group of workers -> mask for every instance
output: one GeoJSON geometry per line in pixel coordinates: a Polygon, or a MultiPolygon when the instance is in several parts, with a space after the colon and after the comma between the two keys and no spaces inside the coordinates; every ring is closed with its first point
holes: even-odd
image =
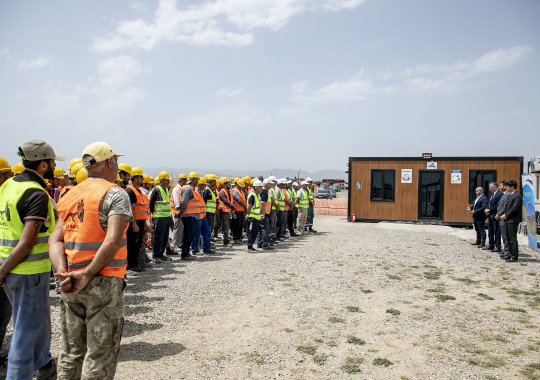
{"type": "Polygon", "coordinates": [[[23,142],[17,150],[23,161],[12,166],[0,156],[0,287],[0,349],[9,319],[13,317],[13,333],[7,361],[0,364],[6,367],[6,379],[36,379],[113,378],[116,369],[124,314],[123,293],[127,269],[134,275],[144,270],[148,262],[160,263],[172,260],[170,256],[179,255],[182,260],[194,260],[199,253],[216,254],[215,244],[220,238],[224,247],[242,244],[247,234],[247,251],[270,250],[288,238],[316,232],[313,228],[313,181],[310,177],[299,183],[271,176],[262,180],[248,177],[231,179],[210,174],[201,177],[195,172],[179,175],[177,184],[172,186],[170,174],[162,172],[154,179],[137,167],[118,162],[119,155],[108,143],[96,142],[85,147],[80,158],[72,159],[67,172],[56,166],[56,160],[63,160],[45,140],[34,139],[23,142]],[[62,344],[57,364],[50,355],[51,329],[50,323],[49,278],[51,269],[57,281],[57,289],[63,299],[60,306],[62,344]],[[147,255],[147,245],[152,251],[152,260],[147,255]]]}

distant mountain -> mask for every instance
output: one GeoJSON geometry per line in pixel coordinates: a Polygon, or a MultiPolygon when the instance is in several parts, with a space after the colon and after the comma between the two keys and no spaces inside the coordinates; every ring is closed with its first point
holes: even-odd
{"type": "Polygon", "coordinates": [[[218,177],[222,176],[233,177],[245,177],[243,176],[257,177],[261,176],[266,177],[273,175],[278,178],[285,177],[294,178],[299,174],[301,178],[305,178],[310,177],[318,181],[322,179],[339,179],[348,180],[348,174],[343,171],[332,169],[322,170],[314,172],[310,172],[302,170],[300,171],[292,169],[281,169],[277,168],[264,170],[236,170],[232,169],[214,170],[195,168],[185,169],[187,168],[181,168],[163,167],[161,168],[143,168],[143,172],[152,176],[153,177],[157,176],[160,171],[166,171],[176,180],[177,176],[182,173],[187,174],[192,171],[196,171],[201,176],[208,173],[216,174],[218,177]]]}

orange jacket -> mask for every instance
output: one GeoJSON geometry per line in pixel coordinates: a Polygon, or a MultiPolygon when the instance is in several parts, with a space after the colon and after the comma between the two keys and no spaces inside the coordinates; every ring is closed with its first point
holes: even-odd
{"type": "Polygon", "coordinates": [[[233,203],[235,206],[235,211],[245,211],[245,207],[241,205],[239,201],[234,199],[233,194],[233,192],[235,192],[239,194],[240,198],[240,200],[244,202],[245,205],[246,201],[246,198],[243,191],[240,189],[235,188],[230,190],[230,198],[234,201],[230,203],[233,203]]]}
{"type": "Polygon", "coordinates": [[[149,203],[148,199],[142,191],[137,189],[133,185],[129,185],[128,188],[130,188],[134,193],[136,195],[137,201],[135,204],[132,204],[132,209],[133,215],[135,220],[146,220],[148,215],[149,203]]]}

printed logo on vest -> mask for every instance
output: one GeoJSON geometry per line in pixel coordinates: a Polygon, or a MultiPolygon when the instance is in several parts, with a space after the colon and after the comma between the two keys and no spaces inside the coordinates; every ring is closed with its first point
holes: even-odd
{"type": "Polygon", "coordinates": [[[10,221],[10,212],[8,204],[8,202],[6,202],[4,210],[0,210],[0,216],[3,220],[10,221]]]}
{"type": "Polygon", "coordinates": [[[65,220],[64,218],[64,222],[69,222],[69,219],[71,219],[71,222],[75,222],[75,219],[77,216],[79,220],[82,224],[84,217],[84,201],[82,198],[78,203],[77,208],[77,212],[67,214],[65,220]]]}

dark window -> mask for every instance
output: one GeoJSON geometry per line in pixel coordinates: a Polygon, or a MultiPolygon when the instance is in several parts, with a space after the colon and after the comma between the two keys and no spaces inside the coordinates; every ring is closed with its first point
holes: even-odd
{"type": "Polygon", "coordinates": [[[395,170],[371,170],[371,201],[394,201],[395,177],[395,170]]]}
{"type": "Polygon", "coordinates": [[[496,182],[496,170],[469,170],[469,202],[473,202],[476,197],[475,190],[478,187],[482,187],[484,190],[484,194],[490,199],[491,193],[489,190],[489,183],[496,182]]]}

